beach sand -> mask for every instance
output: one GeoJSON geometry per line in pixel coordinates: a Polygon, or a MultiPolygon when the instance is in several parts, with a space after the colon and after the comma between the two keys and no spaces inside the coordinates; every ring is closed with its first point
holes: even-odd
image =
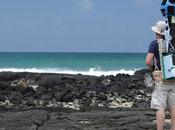
{"type": "MultiPolygon", "coordinates": [[[[89,76],[78,74],[77,75],[45,73],[29,73],[25,72],[21,73],[7,72],[0,72],[0,130],[152,130],[156,129],[155,112],[150,109],[150,101],[153,88],[144,86],[144,76],[145,70],[142,70],[135,73],[135,75],[120,74],[107,76],[102,76],[98,77],[94,76],[89,76]]],[[[166,118],[165,128],[170,129],[169,113],[167,111],[166,118]]]]}

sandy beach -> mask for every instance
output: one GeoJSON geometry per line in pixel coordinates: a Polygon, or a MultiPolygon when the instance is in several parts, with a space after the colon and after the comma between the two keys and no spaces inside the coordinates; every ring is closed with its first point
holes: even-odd
{"type": "MultiPolygon", "coordinates": [[[[98,77],[94,76],[88,76],[79,74],[75,75],[46,73],[31,73],[25,72],[21,73],[7,72],[0,72],[0,130],[152,130],[156,129],[155,112],[150,109],[150,99],[153,88],[147,87],[144,84],[144,74],[147,70],[139,70],[134,75],[118,74],[115,76],[102,76],[98,77]]],[[[165,128],[170,129],[169,113],[166,113],[166,119],[165,128]]]]}

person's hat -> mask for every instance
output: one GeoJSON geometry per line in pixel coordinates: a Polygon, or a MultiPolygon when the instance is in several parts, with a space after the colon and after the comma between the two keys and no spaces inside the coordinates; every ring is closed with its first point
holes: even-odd
{"type": "Polygon", "coordinates": [[[151,29],[156,33],[160,34],[161,35],[165,35],[165,27],[166,25],[164,21],[158,21],[155,26],[154,25],[151,29]]]}

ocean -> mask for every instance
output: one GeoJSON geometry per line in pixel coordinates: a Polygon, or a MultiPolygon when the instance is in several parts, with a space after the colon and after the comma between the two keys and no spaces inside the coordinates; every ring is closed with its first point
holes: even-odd
{"type": "Polygon", "coordinates": [[[53,52],[55,53],[39,52],[1,52],[0,55],[0,72],[4,71],[21,72],[28,72],[47,73],[78,74],[93,75],[97,76],[104,75],[115,75],[119,73],[128,74],[132,75],[136,70],[141,69],[146,67],[145,62],[145,58],[146,54],[144,53],[59,53],[53,52]]]}

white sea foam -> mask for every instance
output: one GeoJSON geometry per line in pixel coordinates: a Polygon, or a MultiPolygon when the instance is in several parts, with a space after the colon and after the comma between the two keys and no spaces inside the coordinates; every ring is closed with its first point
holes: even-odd
{"type": "Polygon", "coordinates": [[[137,69],[129,70],[122,69],[118,70],[114,70],[106,71],[95,68],[90,68],[89,70],[85,71],[72,70],[68,69],[51,68],[40,68],[42,69],[34,68],[0,68],[0,72],[4,72],[8,71],[13,72],[27,72],[42,73],[54,73],[69,74],[76,74],[91,75],[97,76],[106,75],[104,76],[109,75],[115,75],[120,73],[121,74],[126,74],[133,75],[136,70],[137,69]]]}

